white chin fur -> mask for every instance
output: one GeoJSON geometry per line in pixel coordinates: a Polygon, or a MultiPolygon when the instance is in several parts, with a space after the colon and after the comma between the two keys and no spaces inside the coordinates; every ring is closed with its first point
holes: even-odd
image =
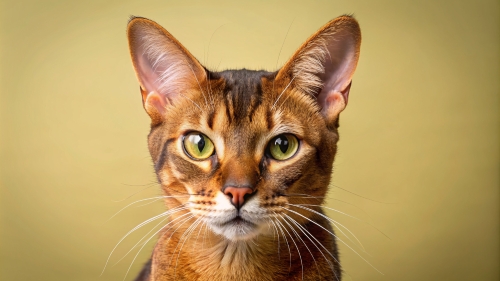
{"type": "Polygon", "coordinates": [[[221,235],[232,241],[247,240],[251,239],[259,235],[260,231],[258,226],[245,223],[241,223],[239,224],[234,224],[223,226],[213,225],[209,224],[210,228],[217,234],[221,235]]]}

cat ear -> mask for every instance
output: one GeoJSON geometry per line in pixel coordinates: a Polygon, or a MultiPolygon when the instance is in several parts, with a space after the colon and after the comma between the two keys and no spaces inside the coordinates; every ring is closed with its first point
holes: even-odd
{"type": "Polygon", "coordinates": [[[189,89],[198,88],[200,83],[206,79],[206,72],[202,65],[167,31],[156,23],[150,20],[143,18],[134,17],[129,21],[127,30],[130,52],[137,77],[139,81],[142,95],[143,105],[145,109],[150,116],[153,123],[157,123],[162,122],[166,106],[170,104],[184,92],[189,89]]]}
{"type": "Polygon", "coordinates": [[[329,22],[307,40],[295,53],[291,58],[278,73],[276,79],[283,79],[293,87],[305,93],[313,95],[316,97],[324,115],[328,123],[334,122],[338,117],[339,113],[344,109],[347,104],[351,82],[359,57],[361,38],[361,34],[359,26],[356,20],[350,16],[341,16],[329,22]]]}

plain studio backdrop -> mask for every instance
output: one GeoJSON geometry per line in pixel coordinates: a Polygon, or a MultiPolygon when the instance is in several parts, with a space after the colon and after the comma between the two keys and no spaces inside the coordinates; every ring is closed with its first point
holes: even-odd
{"type": "Polygon", "coordinates": [[[333,179],[326,206],[336,210],[327,213],[357,236],[364,248],[345,230],[346,236],[339,232],[341,258],[346,280],[499,280],[499,91],[500,9],[498,1],[264,1],[27,1],[2,0],[0,6],[1,93],[0,108],[0,243],[0,280],[123,280],[130,264],[132,268],[125,280],[132,280],[150,255],[156,237],[146,244],[133,263],[138,247],[125,255],[155,224],[149,225],[126,239],[116,249],[105,272],[99,277],[108,256],[119,239],[139,223],[164,211],[162,202],[141,201],[108,221],[113,214],[134,201],[160,195],[147,149],[146,139],[149,129],[149,118],[143,110],[138,85],[129,56],[125,30],[129,15],[148,17],[164,26],[210,69],[242,68],[275,70],[285,62],[303,41],[329,20],[343,14],[354,14],[360,23],[363,36],[360,61],[353,82],[348,106],[341,116],[340,141],[333,179]]]}

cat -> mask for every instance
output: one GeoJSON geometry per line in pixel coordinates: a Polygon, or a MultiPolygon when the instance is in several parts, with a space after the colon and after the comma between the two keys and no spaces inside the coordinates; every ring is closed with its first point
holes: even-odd
{"type": "Polygon", "coordinates": [[[128,24],[127,33],[132,61],[139,82],[143,105],[151,120],[151,130],[148,139],[148,145],[158,180],[163,190],[167,211],[157,218],[170,218],[158,233],[158,239],[150,259],[136,279],[140,281],[187,280],[341,280],[342,273],[333,229],[321,206],[328,189],[338,140],[339,115],[347,105],[352,78],[359,58],[361,35],[359,24],[352,16],[344,15],[331,20],[314,34],[299,48],[282,68],[274,72],[241,69],[217,72],[208,70],[163,27],[146,18],[132,17],[128,24]]]}

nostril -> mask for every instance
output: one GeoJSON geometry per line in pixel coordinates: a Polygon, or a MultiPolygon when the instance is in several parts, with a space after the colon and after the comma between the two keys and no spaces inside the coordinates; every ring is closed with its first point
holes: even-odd
{"type": "Polygon", "coordinates": [[[235,191],[233,187],[228,187],[224,189],[223,192],[223,193],[231,198],[231,199],[234,198],[233,192],[234,194],[235,192],[235,191]]]}
{"type": "Polygon", "coordinates": [[[231,200],[233,197],[234,197],[232,193],[229,191],[227,191],[227,188],[224,193],[226,195],[230,197],[231,200]]]}
{"type": "Polygon", "coordinates": [[[242,207],[244,203],[248,201],[253,195],[254,194],[252,190],[251,192],[250,192],[243,194],[243,195],[240,199],[239,207],[242,207]]]}
{"type": "Polygon", "coordinates": [[[253,195],[253,191],[252,193],[247,193],[243,196],[243,200],[246,201],[253,195]]]}

